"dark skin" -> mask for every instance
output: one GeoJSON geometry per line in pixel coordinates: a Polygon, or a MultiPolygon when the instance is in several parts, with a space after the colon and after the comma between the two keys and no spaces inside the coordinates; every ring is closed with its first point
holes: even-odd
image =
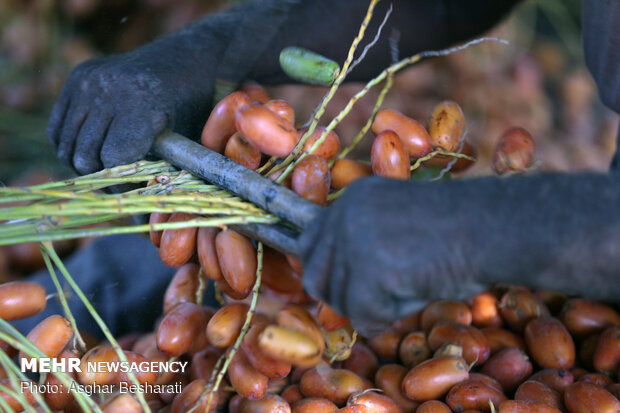
{"type": "MultiPolygon", "coordinates": [[[[485,178],[426,184],[371,178],[356,182],[301,236],[302,256],[305,266],[304,284],[309,293],[330,303],[338,311],[350,317],[362,334],[373,334],[391,322],[420,308],[428,300],[441,298],[466,299],[491,283],[506,282],[564,291],[612,301],[620,298],[620,190],[620,175],[613,170],[607,174],[540,175],[507,179],[485,178]]],[[[267,85],[291,82],[279,68],[277,56],[284,46],[304,46],[342,63],[367,9],[367,2],[314,0],[265,0],[252,2],[229,12],[211,16],[177,34],[162,38],[131,53],[87,62],[73,71],[53,111],[48,132],[58,156],[82,174],[141,159],[146,155],[155,136],[166,127],[196,138],[208,114],[216,79],[235,85],[248,78],[267,85]]],[[[394,11],[383,33],[400,32],[399,51],[402,57],[422,51],[440,49],[482,34],[510,11],[518,1],[393,1],[394,11]]],[[[614,2],[584,1],[583,20],[587,62],[599,86],[604,103],[617,111],[620,107],[620,57],[614,43],[620,36],[611,22],[620,20],[620,5],[614,2]]],[[[388,35],[384,35],[349,80],[368,80],[391,62],[388,35]]],[[[375,16],[383,16],[389,3],[380,2],[375,16]]],[[[368,33],[375,33],[381,17],[372,22],[368,33]]]]}

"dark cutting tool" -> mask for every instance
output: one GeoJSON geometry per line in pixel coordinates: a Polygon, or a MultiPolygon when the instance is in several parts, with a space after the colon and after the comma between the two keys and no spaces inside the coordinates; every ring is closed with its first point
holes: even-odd
{"type": "Polygon", "coordinates": [[[263,242],[286,253],[298,256],[297,239],[299,232],[306,228],[310,222],[321,211],[321,207],[302,198],[287,188],[255,172],[236,163],[222,155],[211,150],[181,135],[165,129],[156,139],[152,148],[153,154],[194,175],[226,190],[252,203],[282,219],[287,225],[248,224],[234,227],[238,231],[263,242]]]}

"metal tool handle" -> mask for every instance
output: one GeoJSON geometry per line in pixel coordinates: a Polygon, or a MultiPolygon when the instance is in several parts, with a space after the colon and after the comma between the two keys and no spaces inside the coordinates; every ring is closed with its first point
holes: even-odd
{"type": "MultiPolygon", "coordinates": [[[[151,151],[157,156],[211,183],[221,187],[290,223],[302,230],[307,227],[311,220],[318,215],[323,208],[300,197],[291,190],[232,161],[224,156],[209,149],[181,135],[165,129],[156,139],[151,151]]],[[[243,226],[243,232],[272,246],[298,256],[295,232],[282,226],[272,225],[254,224],[243,226]]]]}

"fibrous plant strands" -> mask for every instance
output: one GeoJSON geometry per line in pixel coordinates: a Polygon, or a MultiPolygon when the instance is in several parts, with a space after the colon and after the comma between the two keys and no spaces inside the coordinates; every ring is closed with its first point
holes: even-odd
{"type": "Polygon", "coordinates": [[[153,230],[175,229],[199,226],[217,226],[254,223],[270,224],[278,222],[277,218],[248,202],[244,201],[213,185],[207,184],[188,173],[177,169],[162,161],[156,162],[143,161],[117,167],[74,179],[26,187],[12,187],[0,188],[0,221],[8,221],[0,224],[0,245],[25,242],[46,241],[126,233],[146,232],[153,230]],[[182,212],[199,215],[190,221],[135,225],[123,223],[127,218],[153,212],[171,213],[182,212]],[[97,191],[113,185],[150,182],[149,186],[119,194],[104,193],[97,191]],[[107,226],[89,227],[84,226],[107,223],[107,226]]]}
{"type": "MultiPolygon", "coordinates": [[[[424,59],[431,57],[445,56],[466,49],[471,46],[489,41],[508,43],[504,40],[492,37],[476,39],[459,46],[437,51],[425,51],[409,57],[391,65],[370,81],[355,95],[351,98],[342,111],[330,121],[319,138],[315,142],[310,150],[306,152],[301,152],[303,145],[314,129],[327,104],[331,99],[346,75],[343,71],[338,78],[342,77],[341,81],[336,81],[322,102],[309,129],[300,140],[292,153],[279,164],[271,169],[267,174],[268,176],[280,170],[284,169],[283,173],[278,177],[277,182],[281,183],[294,169],[296,165],[320,146],[325,140],[327,136],[351,111],[354,105],[375,86],[386,80],[386,84],[380,94],[379,101],[373,109],[373,114],[366,124],[372,125],[372,120],[379,108],[385,95],[391,86],[390,77],[404,68],[420,62],[424,59]]],[[[364,135],[360,133],[351,146],[345,149],[347,154],[351,151],[364,135]]],[[[362,130],[367,130],[366,125],[362,130]]]]}

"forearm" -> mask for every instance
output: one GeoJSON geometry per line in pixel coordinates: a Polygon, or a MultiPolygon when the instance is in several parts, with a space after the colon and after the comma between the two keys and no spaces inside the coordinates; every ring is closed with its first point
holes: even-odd
{"type": "Polygon", "coordinates": [[[462,223],[462,227],[456,227],[454,231],[467,239],[463,244],[468,250],[462,252],[467,271],[477,274],[482,283],[508,282],[584,295],[595,298],[619,301],[620,293],[620,180],[617,175],[569,175],[549,174],[537,176],[506,179],[489,178],[448,184],[446,191],[451,199],[458,200],[468,206],[454,205],[455,223],[462,223]]]}
{"type": "MultiPolygon", "coordinates": [[[[391,53],[390,38],[394,32],[398,32],[398,46],[399,58],[403,58],[425,50],[437,50],[484,33],[506,15],[519,0],[479,0],[464,2],[459,0],[427,1],[396,0],[391,2],[381,1],[377,5],[360,49],[374,38],[390,4],[393,9],[380,38],[360,65],[349,76],[348,80],[368,80],[377,74],[391,63],[391,53]]],[[[320,53],[340,63],[344,62],[351,43],[357,34],[368,7],[370,1],[348,0],[304,0],[292,7],[288,16],[250,74],[251,78],[263,83],[284,83],[292,81],[278,67],[278,55],[283,48],[289,46],[300,46],[320,53]]]]}

